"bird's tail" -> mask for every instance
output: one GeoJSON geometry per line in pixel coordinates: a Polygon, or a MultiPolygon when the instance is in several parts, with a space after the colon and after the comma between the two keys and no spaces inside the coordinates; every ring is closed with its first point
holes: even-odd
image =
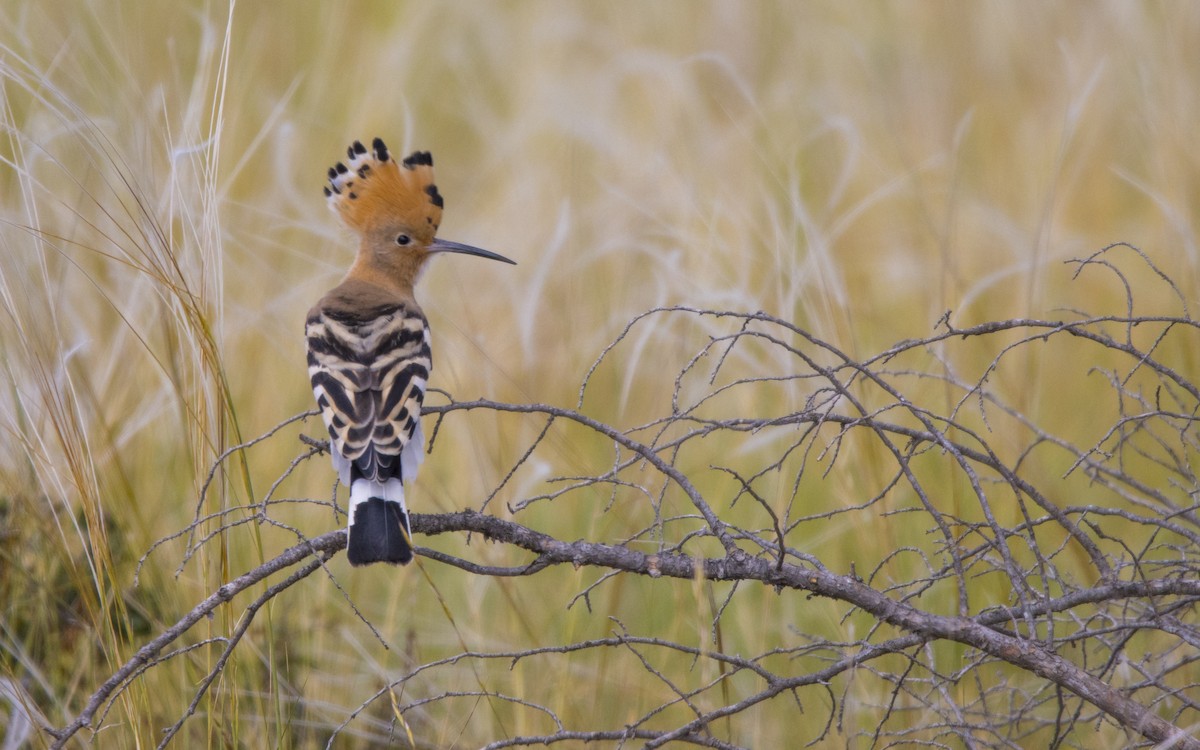
{"type": "Polygon", "coordinates": [[[394,478],[381,483],[363,478],[356,478],[351,485],[349,512],[349,533],[347,556],[351,565],[358,566],[379,562],[406,564],[413,559],[409,517],[404,498],[403,487],[400,479],[394,478]]]}

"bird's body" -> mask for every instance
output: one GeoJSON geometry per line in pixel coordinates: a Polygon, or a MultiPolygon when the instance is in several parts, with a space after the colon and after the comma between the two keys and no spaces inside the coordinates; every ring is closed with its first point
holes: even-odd
{"type": "Polygon", "coordinates": [[[425,449],[420,419],[424,395],[432,365],[429,326],[412,290],[427,259],[436,252],[457,252],[513,262],[488,251],[436,239],[443,202],[433,181],[432,160],[428,152],[416,152],[397,165],[381,140],[375,139],[370,154],[358,141],[349,148],[350,167],[340,163],[329,171],[328,200],[346,224],[360,235],[358,254],[345,279],[310,310],[306,320],[309,373],[315,396],[331,440],[330,449],[340,480],[350,488],[348,558],[353,566],[375,562],[408,563],[413,555],[404,483],[414,479],[425,449]]]}

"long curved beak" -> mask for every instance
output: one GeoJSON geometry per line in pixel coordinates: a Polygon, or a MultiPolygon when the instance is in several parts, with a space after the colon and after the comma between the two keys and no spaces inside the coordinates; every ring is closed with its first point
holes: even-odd
{"type": "Polygon", "coordinates": [[[494,260],[516,265],[516,262],[506,257],[490,251],[451,241],[436,238],[427,248],[429,253],[437,253],[442,252],[466,254],[494,260]]]}

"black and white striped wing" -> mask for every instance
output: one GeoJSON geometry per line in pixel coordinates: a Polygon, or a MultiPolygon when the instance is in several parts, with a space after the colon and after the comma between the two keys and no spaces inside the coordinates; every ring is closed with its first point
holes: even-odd
{"type": "Polygon", "coordinates": [[[316,308],[306,320],[309,372],[314,394],[331,437],[334,462],[345,485],[349,486],[354,478],[361,477],[380,484],[394,478],[404,481],[412,479],[423,456],[423,435],[420,426],[421,407],[431,366],[428,326],[421,313],[396,304],[359,313],[316,308]]]}

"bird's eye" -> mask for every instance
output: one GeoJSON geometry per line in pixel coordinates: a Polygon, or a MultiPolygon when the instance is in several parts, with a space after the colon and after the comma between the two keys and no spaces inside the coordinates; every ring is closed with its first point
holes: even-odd
{"type": "Polygon", "coordinates": [[[396,239],[396,244],[401,246],[405,246],[410,244],[411,240],[410,236],[406,234],[400,234],[396,239]]]}

